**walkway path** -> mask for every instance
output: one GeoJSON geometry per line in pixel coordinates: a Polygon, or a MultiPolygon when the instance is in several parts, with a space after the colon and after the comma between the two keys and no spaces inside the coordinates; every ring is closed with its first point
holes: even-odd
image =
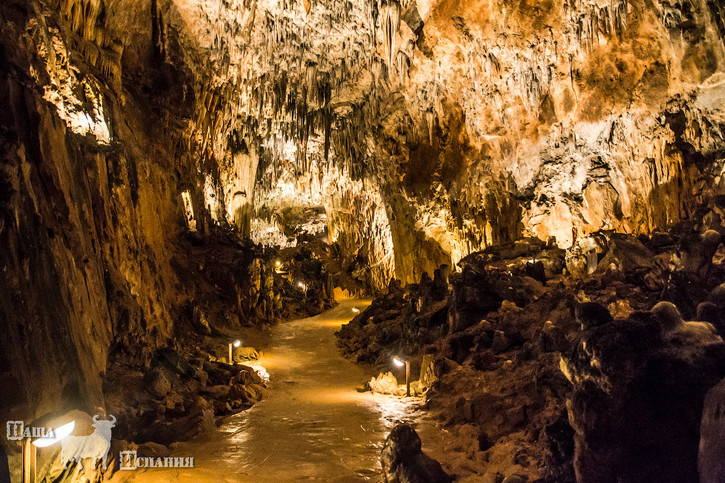
{"type": "Polygon", "coordinates": [[[259,364],[265,367],[271,378],[267,397],[249,410],[228,418],[218,434],[175,445],[173,455],[195,457],[195,469],[153,469],[129,472],[127,482],[255,482],[318,481],[342,482],[379,481],[381,477],[379,459],[382,443],[392,427],[400,421],[410,421],[412,410],[419,400],[361,393],[356,390],[369,377],[362,368],[344,359],[337,349],[334,332],[354,316],[353,307],[364,307],[366,303],[359,300],[348,300],[316,317],[279,324],[271,329],[269,343],[259,364]]]}

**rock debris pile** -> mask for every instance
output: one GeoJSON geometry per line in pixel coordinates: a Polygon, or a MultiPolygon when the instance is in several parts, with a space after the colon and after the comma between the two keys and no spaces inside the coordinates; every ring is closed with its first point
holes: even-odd
{"type": "MultiPolygon", "coordinates": [[[[701,426],[708,428],[701,443],[712,454],[719,425],[711,408],[703,419],[705,393],[725,376],[725,328],[723,316],[725,271],[725,229],[720,220],[725,200],[719,197],[697,209],[697,216],[646,237],[607,232],[594,232],[591,251],[576,247],[566,251],[532,238],[494,247],[464,257],[455,273],[441,266],[432,279],[424,274],[420,282],[403,288],[397,283],[337,333],[343,354],[386,371],[394,354],[412,361],[414,375],[423,358],[432,360],[437,380],[428,392],[426,405],[446,430],[440,437],[450,445],[441,461],[448,473],[494,482],[512,475],[525,481],[669,481],[697,482],[701,426]]],[[[701,457],[709,466],[699,472],[719,471],[711,456],[701,457]]]]}

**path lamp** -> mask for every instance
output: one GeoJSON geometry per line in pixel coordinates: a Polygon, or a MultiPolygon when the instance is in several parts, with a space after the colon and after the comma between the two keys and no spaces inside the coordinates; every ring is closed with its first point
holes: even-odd
{"type": "Polygon", "coordinates": [[[408,360],[401,360],[398,356],[394,356],[393,361],[396,366],[401,367],[405,366],[406,382],[406,396],[410,398],[410,365],[408,360]]]}
{"type": "Polygon", "coordinates": [[[357,307],[353,307],[352,310],[352,312],[357,314],[360,313],[360,309],[357,307]]]}
{"type": "Polygon", "coordinates": [[[298,281],[298,286],[303,292],[306,298],[307,290],[307,285],[304,283],[300,281],[299,283],[298,281]]]}
{"type": "Polygon", "coordinates": [[[229,364],[233,364],[233,347],[237,348],[241,346],[241,341],[238,339],[234,341],[229,343],[229,364]]]}
{"type": "Polygon", "coordinates": [[[39,437],[27,437],[23,439],[22,454],[22,483],[35,483],[37,478],[36,471],[37,448],[41,448],[49,446],[62,440],[72,433],[76,423],[72,419],[69,423],[64,424],[44,435],[39,437]]]}

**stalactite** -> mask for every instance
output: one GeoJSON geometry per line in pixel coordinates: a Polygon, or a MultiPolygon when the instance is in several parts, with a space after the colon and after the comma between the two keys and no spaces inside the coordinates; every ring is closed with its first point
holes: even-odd
{"type": "Polygon", "coordinates": [[[435,118],[435,113],[431,107],[426,111],[425,115],[428,131],[428,136],[430,145],[433,145],[433,133],[435,118]]]}
{"type": "Polygon", "coordinates": [[[329,158],[330,140],[332,120],[332,116],[329,107],[322,110],[323,114],[324,124],[324,158],[327,162],[329,158]]]}
{"type": "Polygon", "coordinates": [[[615,0],[609,5],[600,6],[596,5],[588,5],[584,11],[581,11],[577,8],[572,8],[572,13],[578,17],[575,23],[576,34],[580,45],[585,53],[589,52],[594,48],[599,45],[601,36],[610,37],[614,35],[620,38],[627,26],[627,20],[628,0],[615,0]]]}
{"type": "Polygon", "coordinates": [[[408,71],[410,63],[408,56],[402,51],[398,51],[396,59],[396,68],[399,77],[399,81],[401,85],[405,83],[408,77],[408,71]]]}
{"type": "Polygon", "coordinates": [[[311,104],[315,103],[316,99],[317,89],[317,65],[313,63],[309,63],[306,67],[306,78],[307,100],[308,103],[311,104]]]}
{"type": "Polygon", "coordinates": [[[382,6],[381,11],[381,26],[383,33],[384,45],[389,69],[392,71],[394,64],[394,60],[396,52],[396,40],[397,34],[400,24],[400,4],[395,0],[391,0],[382,6]]]}
{"type": "MultiPolygon", "coordinates": [[[[158,8],[158,0],[151,0],[151,6],[152,44],[153,52],[157,62],[163,62],[166,60],[165,39],[165,31],[162,14],[158,8]]],[[[218,44],[219,39],[217,35],[215,38],[215,44],[218,44]]]]}

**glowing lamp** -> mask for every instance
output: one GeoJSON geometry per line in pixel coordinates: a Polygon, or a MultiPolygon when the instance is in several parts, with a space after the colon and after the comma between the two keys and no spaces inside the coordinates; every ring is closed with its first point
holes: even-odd
{"type": "Polygon", "coordinates": [[[234,364],[233,359],[233,347],[237,348],[241,346],[241,340],[237,339],[236,341],[230,342],[228,347],[229,351],[229,356],[228,360],[229,364],[234,364]]]}
{"type": "Polygon", "coordinates": [[[29,437],[24,438],[22,448],[22,483],[36,482],[37,452],[37,448],[43,448],[56,443],[64,439],[71,434],[75,426],[75,420],[71,421],[37,438],[29,437]]]}
{"type": "Polygon", "coordinates": [[[277,267],[280,267],[281,265],[281,263],[278,259],[275,263],[277,267]]]}
{"type": "Polygon", "coordinates": [[[54,431],[52,436],[43,436],[32,442],[33,445],[40,448],[46,447],[60,441],[65,438],[72,433],[75,426],[75,421],[72,421],[62,426],[61,426],[54,431]]]}
{"type": "Polygon", "coordinates": [[[360,313],[360,309],[357,307],[353,307],[352,310],[352,312],[358,314],[356,313],[360,313]]]}
{"type": "Polygon", "coordinates": [[[393,362],[396,366],[401,367],[405,366],[406,380],[406,396],[410,398],[410,365],[408,360],[402,360],[397,356],[393,356],[393,362]]]}

